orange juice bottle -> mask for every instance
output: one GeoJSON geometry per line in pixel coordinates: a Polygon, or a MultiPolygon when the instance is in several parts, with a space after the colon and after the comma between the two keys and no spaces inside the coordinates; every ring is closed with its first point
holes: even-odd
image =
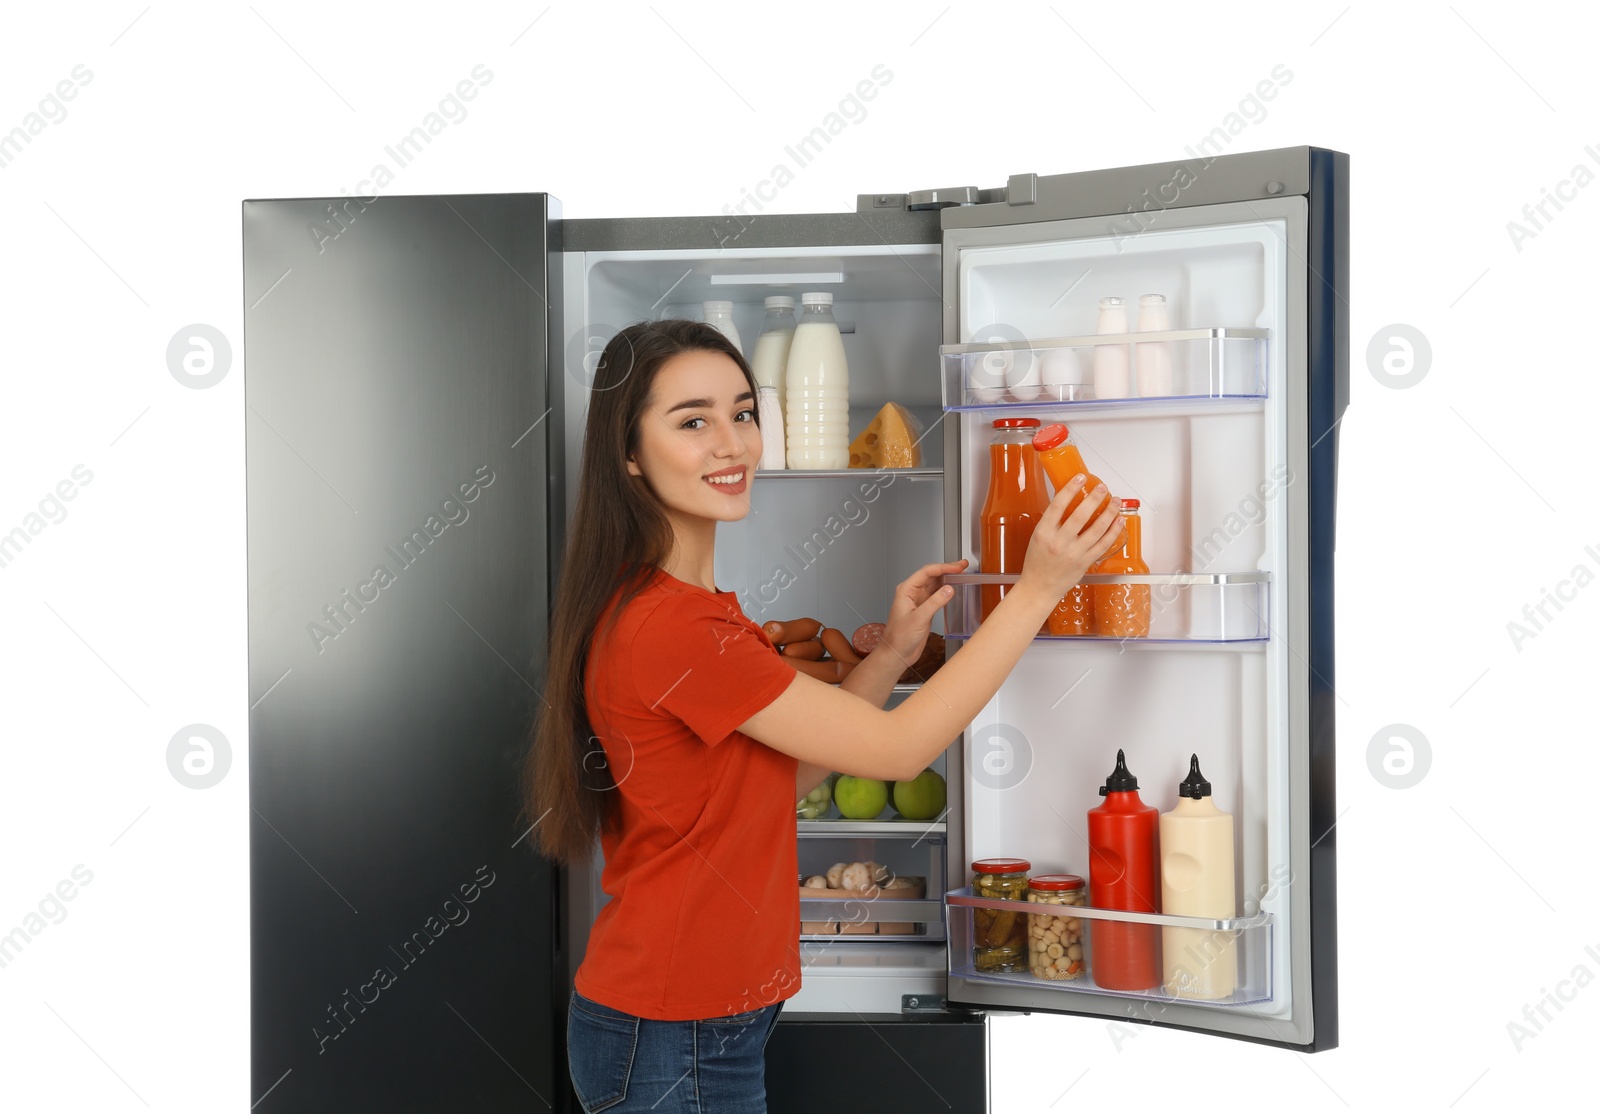
{"type": "MultiPolygon", "coordinates": [[[[1151,616],[1151,591],[1149,585],[1115,584],[1097,584],[1089,586],[1094,634],[1111,637],[1149,637],[1151,616]]],[[[1146,574],[1150,571],[1141,554],[1142,526],[1139,512],[1140,502],[1136,497],[1122,500],[1121,516],[1125,532],[1122,548],[1110,552],[1088,570],[1094,574],[1146,574]]]]}
{"type": "MultiPolygon", "coordinates": [[[[1081,503],[1085,495],[1102,481],[1089,471],[1065,424],[1055,423],[1040,429],[1033,437],[1033,447],[1054,488],[1058,491],[1080,472],[1086,478],[1083,488],[1071,501],[1067,510],[1068,516],[1081,503]]],[[[1093,635],[1093,602],[1088,587],[1080,584],[1069,590],[1049,616],[1047,622],[1047,633],[1057,636],[1093,635]]],[[[1109,499],[1109,493],[1095,510],[1097,515],[1109,499]]]]}
{"type": "MultiPolygon", "coordinates": [[[[990,475],[988,492],[980,517],[979,571],[987,573],[1020,573],[1031,536],[1049,501],[1041,465],[1031,442],[1041,423],[1035,418],[1002,418],[994,421],[990,453],[990,475]]],[[[1004,585],[984,585],[980,589],[982,617],[986,619],[1008,588],[1004,585]]]]}

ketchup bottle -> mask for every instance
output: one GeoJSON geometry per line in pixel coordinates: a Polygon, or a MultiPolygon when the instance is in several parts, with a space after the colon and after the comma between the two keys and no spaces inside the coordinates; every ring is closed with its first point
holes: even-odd
{"type": "MultiPolygon", "coordinates": [[[[1116,766],[1099,793],[1107,799],[1087,813],[1090,862],[1089,898],[1091,907],[1151,913],[1159,912],[1158,811],[1139,799],[1137,781],[1126,766],[1124,752],[1118,749],[1116,766]]],[[[1157,988],[1162,982],[1159,926],[1095,920],[1091,922],[1091,978],[1104,989],[1139,991],[1157,988]]]]}

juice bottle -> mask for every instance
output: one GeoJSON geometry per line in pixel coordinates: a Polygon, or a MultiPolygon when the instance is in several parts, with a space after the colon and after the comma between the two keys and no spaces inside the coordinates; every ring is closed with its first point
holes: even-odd
{"type": "MultiPolygon", "coordinates": [[[[1033,438],[1033,447],[1054,488],[1058,491],[1076,475],[1082,473],[1085,477],[1084,488],[1071,500],[1066,513],[1070,514],[1082,502],[1084,495],[1102,481],[1089,471],[1065,424],[1055,423],[1039,429],[1033,438]]],[[[1088,587],[1080,584],[1070,589],[1047,619],[1047,633],[1057,636],[1093,635],[1092,600],[1088,587]]],[[[1108,499],[1108,494],[1096,510],[1097,515],[1108,499]]]]}
{"type": "MultiPolygon", "coordinates": [[[[1233,818],[1215,807],[1209,782],[1201,775],[1197,755],[1192,755],[1189,775],[1180,785],[1176,809],[1160,816],[1159,833],[1161,856],[1162,907],[1164,913],[1219,919],[1235,916],[1233,818]]],[[[1191,928],[1166,927],[1162,928],[1165,991],[1174,997],[1207,1000],[1226,998],[1235,993],[1237,977],[1236,934],[1191,928]]]]}
{"type": "MultiPolygon", "coordinates": [[[[990,453],[990,475],[988,491],[980,518],[979,571],[987,573],[1020,573],[1031,536],[1049,501],[1043,474],[1033,441],[1041,423],[1036,418],[1002,418],[994,421],[990,453]]],[[[982,617],[986,619],[1008,588],[1004,585],[984,585],[980,589],[982,617]]]]}
{"type": "MultiPolygon", "coordinates": [[[[1090,867],[1090,903],[1091,907],[1153,913],[1159,912],[1158,811],[1140,800],[1136,780],[1126,766],[1123,750],[1118,750],[1116,767],[1099,792],[1107,799],[1087,814],[1090,867]]],[[[1091,928],[1090,974],[1101,988],[1138,991],[1153,989],[1162,983],[1158,926],[1095,920],[1091,928]]]]}
{"type": "MultiPolygon", "coordinates": [[[[1151,606],[1151,588],[1147,585],[1119,584],[1097,584],[1089,586],[1092,624],[1095,634],[1110,637],[1149,637],[1151,606]]],[[[1149,570],[1141,555],[1142,531],[1138,498],[1122,499],[1121,513],[1124,532],[1121,549],[1113,550],[1088,570],[1094,574],[1147,574],[1149,570]]]]}

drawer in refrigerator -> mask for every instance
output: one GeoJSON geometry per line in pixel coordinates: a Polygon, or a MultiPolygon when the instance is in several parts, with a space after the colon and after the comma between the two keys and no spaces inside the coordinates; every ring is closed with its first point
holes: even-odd
{"type": "Polygon", "coordinates": [[[1174,1001],[1221,1008],[1251,1006],[1272,1000],[1273,914],[1216,919],[984,898],[965,887],[946,893],[949,974],[960,978],[1066,993],[1100,995],[1167,1002],[1174,1001]],[[1026,930],[1028,945],[1014,964],[991,965],[996,950],[985,946],[996,933],[1020,936],[1026,930]],[[1054,959],[1057,955],[1070,960],[1064,967],[1054,959]]]}
{"type": "Polygon", "coordinates": [[[801,835],[799,842],[801,939],[906,940],[938,941],[944,938],[944,923],[941,884],[945,876],[945,836],[942,824],[907,827],[888,835],[801,835]]]}
{"type": "Polygon", "coordinates": [[[1185,400],[1258,400],[1267,397],[1267,330],[1261,328],[1213,327],[1150,332],[1007,339],[940,346],[944,407],[946,411],[1039,406],[1097,409],[1112,406],[1141,406],[1185,400]]]}
{"type": "MultiPolygon", "coordinates": [[[[1072,595],[1067,596],[1037,635],[1043,639],[1102,643],[1120,646],[1141,643],[1204,643],[1264,642],[1270,637],[1269,610],[1270,573],[1258,570],[1238,573],[1094,574],[1084,576],[1072,595]]],[[[946,638],[969,638],[1002,597],[1004,586],[1015,584],[1020,574],[968,573],[945,575],[944,582],[955,587],[955,595],[945,609],[946,638]]]]}

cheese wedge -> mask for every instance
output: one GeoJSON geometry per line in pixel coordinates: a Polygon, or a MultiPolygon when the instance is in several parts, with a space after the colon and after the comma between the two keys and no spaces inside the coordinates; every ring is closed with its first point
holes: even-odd
{"type": "Polygon", "coordinates": [[[867,427],[849,446],[849,468],[895,468],[920,467],[922,462],[920,447],[917,442],[923,432],[921,424],[903,405],[891,402],[885,405],[874,417],[867,427]]]}

